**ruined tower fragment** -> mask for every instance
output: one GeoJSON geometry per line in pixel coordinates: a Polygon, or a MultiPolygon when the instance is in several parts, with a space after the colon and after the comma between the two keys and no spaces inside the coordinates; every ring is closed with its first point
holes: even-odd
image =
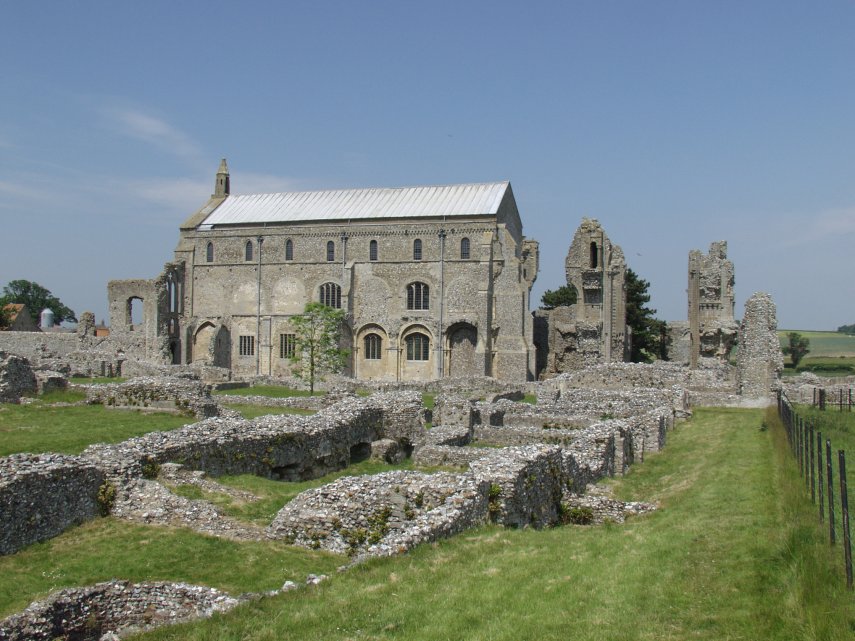
{"type": "Polygon", "coordinates": [[[706,255],[699,250],[693,250],[689,253],[688,266],[688,312],[687,321],[669,322],[670,343],[669,352],[670,360],[684,363],[696,368],[702,359],[710,358],[726,362],[734,345],[738,330],[738,324],[734,319],[734,265],[727,257],[727,241],[712,242],[706,255]]]}
{"type": "Polygon", "coordinates": [[[739,332],[739,348],[737,356],[737,376],[739,393],[744,397],[761,399],[768,398],[770,394],[778,389],[783,368],[783,357],[777,333],[776,307],[770,295],[760,292],[752,295],[745,305],[744,315],[739,332]]]}
{"type": "Polygon", "coordinates": [[[535,340],[541,352],[538,359],[539,369],[545,377],[576,370],[598,363],[626,360],[630,345],[626,321],[625,261],[622,248],[612,243],[597,220],[584,218],[575,233],[565,260],[566,283],[573,286],[577,293],[576,305],[548,310],[539,310],[536,314],[535,340]]]}

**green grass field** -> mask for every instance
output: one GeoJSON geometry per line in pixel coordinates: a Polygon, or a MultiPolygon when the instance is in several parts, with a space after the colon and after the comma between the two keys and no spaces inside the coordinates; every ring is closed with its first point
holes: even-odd
{"type": "Polygon", "coordinates": [[[614,485],[622,498],[660,502],[660,511],[622,524],[591,528],[571,526],[540,531],[482,528],[433,545],[422,546],[405,556],[368,562],[314,588],[256,602],[209,621],[158,630],[141,639],[269,640],[278,639],[554,639],[609,640],[686,639],[846,639],[855,631],[855,598],[846,591],[837,551],[827,547],[798,480],[781,429],[761,430],[764,414],[759,410],[699,410],[693,420],[674,431],[664,453],[651,457],[614,485]]]}
{"type": "Polygon", "coordinates": [[[31,405],[0,404],[0,456],[21,452],[51,452],[77,454],[93,443],[115,443],[153,431],[172,430],[194,421],[194,418],[165,413],[145,413],[135,410],[111,409],[98,405],[89,405],[69,407],[51,407],[45,402],[72,401],[79,400],[77,392],[61,392],[46,396],[31,405]]]}
{"type": "Polygon", "coordinates": [[[810,352],[808,356],[812,358],[827,357],[855,357],[855,335],[848,335],[830,331],[817,331],[781,329],[778,333],[782,346],[786,345],[788,332],[796,332],[810,340],[810,352]]]}
{"type": "Polygon", "coordinates": [[[784,357],[785,366],[784,375],[794,375],[803,372],[812,372],[822,376],[844,376],[855,375],[855,336],[842,334],[836,332],[795,330],[779,330],[778,334],[782,348],[788,344],[787,333],[794,331],[810,340],[809,352],[802,360],[796,369],[792,368],[789,356],[784,357]]]}
{"type": "MultiPolygon", "coordinates": [[[[623,523],[596,527],[567,526],[539,531],[483,527],[398,557],[371,561],[340,574],[334,570],[347,559],[270,542],[248,543],[220,540],[179,529],[139,526],[103,518],[71,529],[61,536],[0,559],[0,615],[9,614],[58,587],[85,585],[113,578],[184,581],[209,585],[235,593],[272,590],[286,580],[303,581],[307,573],[328,573],[332,579],[318,586],[255,602],[212,620],[155,631],[142,639],[272,639],[619,639],[851,639],[855,630],[855,597],[844,588],[840,546],[830,549],[776,420],[759,410],[701,409],[670,433],[667,447],[612,483],[620,498],[658,502],[658,512],[623,523]]],[[[302,484],[280,483],[248,476],[223,478],[222,482],[261,495],[261,501],[244,503],[218,498],[219,505],[238,518],[264,524],[297,492],[344,474],[380,472],[366,462],[330,477],[302,484]]],[[[56,419],[38,405],[3,407],[0,417],[15,409],[25,413],[18,418],[40,428],[56,419]]],[[[63,408],[104,410],[88,419],[98,431],[126,412],[95,408],[63,408]]],[[[836,437],[843,443],[851,434],[848,422],[836,437]]],[[[157,415],[138,414],[144,423],[158,423],[157,415]]],[[[76,434],[82,426],[72,420],[64,429],[76,434]]],[[[78,445],[89,436],[77,435],[78,445]]]]}

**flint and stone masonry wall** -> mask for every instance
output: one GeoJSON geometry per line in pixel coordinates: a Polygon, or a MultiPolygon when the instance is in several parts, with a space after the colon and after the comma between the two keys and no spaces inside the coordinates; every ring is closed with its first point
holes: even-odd
{"type": "Polygon", "coordinates": [[[737,356],[738,390],[741,395],[746,398],[767,399],[780,387],[780,376],[783,369],[783,357],[777,332],[776,307],[770,295],[762,292],[753,294],[746,303],[739,335],[739,350],[737,356]]]}
{"type": "Polygon", "coordinates": [[[99,514],[98,492],[105,480],[105,475],[94,463],[80,457],[57,454],[17,454],[0,459],[0,554],[10,554],[27,545],[56,536],[69,526],[91,519],[99,514]]]}

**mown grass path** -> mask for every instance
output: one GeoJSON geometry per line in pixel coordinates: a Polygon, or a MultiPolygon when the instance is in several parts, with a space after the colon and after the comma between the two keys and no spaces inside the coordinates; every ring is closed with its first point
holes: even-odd
{"type": "Polygon", "coordinates": [[[845,591],[836,550],[829,550],[794,472],[780,433],[761,429],[765,415],[759,410],[699,410],[693,420],[671,432],[665,453],[649,458],[615,486],[623,498],[660,502],[660,511],[624,524],[596,528],[566,527],[537,532],[484,528],[435,545],[423,546],[405,557],[374,561],[333,577],[318,587],[257,602],[210,621],[156,631],[146,639],[266,640],[297,639],[587,639],[706,639],[849,639],[855,629],[855,596],[845,591]]]}

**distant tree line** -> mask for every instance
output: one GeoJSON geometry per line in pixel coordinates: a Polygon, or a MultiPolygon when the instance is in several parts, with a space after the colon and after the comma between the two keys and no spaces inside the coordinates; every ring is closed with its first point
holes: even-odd
{"type": "Polygon", "coordinates": [[[25,280],[12,280],[4,287],[0,296],[0,327],[5,327],[9,321],[8,315],[2,312],[2,308],[11,303],[16,304],[24,304],[27,308],[35,321],[39,326],[41,321],[41,312],[48,307],[54,314],[54,321],[58,324],[66,321],[71,322],[77,322],[76,314],[47,289],[37,283],[25,280]]]}
{"type": "Polygon", "coordinates": [[[855,324],[851,324],[849,325],[843,325],[837,328],[837,333],[850,334],[855,334],[855,324]]]}

